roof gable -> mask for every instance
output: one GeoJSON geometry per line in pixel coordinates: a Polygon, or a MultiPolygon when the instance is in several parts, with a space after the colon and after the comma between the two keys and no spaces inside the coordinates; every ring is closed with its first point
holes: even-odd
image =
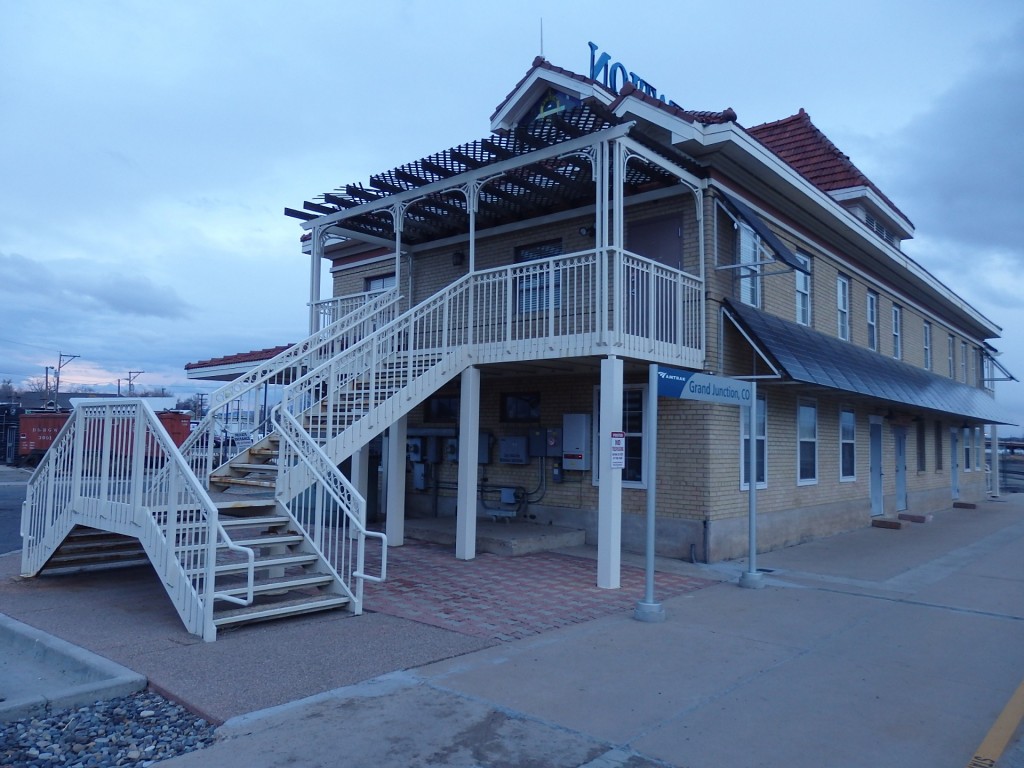
{"type": "Polygon", "coordinates": [[[912,226],[909,220],[853,162],[819,129],[814,125],[809,114],[802,107],[798,113],[792,116],[746,129],[748,133],[818,188],[827,193],[859,188],[869,190],[896,215],[912,226]]]}

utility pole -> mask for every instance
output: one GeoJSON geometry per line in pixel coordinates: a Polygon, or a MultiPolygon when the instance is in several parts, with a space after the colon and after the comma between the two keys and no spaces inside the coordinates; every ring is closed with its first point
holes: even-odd
{"type": "Polygon", "coordinates": [[[59,359],[57,368],[55,370],[55,381],[54,404],[54,409],[55,411],[59,409],[58,397],[59,393],[59,387],[61,371],[64,366],[71,361],[80,357],[80,355],[72,355],[59,352],[59,359]]]}
{"type": "Polygon", "coordinates": [[[129,371],[128,376],[128,397],[132,397],[134,392],[134,380],[141,374],[145,372],[141,370],[139,371],[129,371]]]}

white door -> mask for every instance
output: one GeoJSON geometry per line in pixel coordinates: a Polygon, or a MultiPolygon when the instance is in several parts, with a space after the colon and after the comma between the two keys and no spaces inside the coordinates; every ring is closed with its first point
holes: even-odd
{"type": "Polygon", "coordinates": [[[905,427],[893,427],[895,462],[896,510],[898,512],[907,510],[906,456],[907,431],[905,427]]]}
{"type": "Polygon", "coordinates": [[[875,421],[873,416],[869,428],[870,489],[871,509],[871,516],[878,516],[883,514],[882,459],[882,426],[881,421],[875,421]]]}
{"type": "Polygon", "coordinates": [[[950,432],[951,459],[950,463],[951,471],[951,491],[953,500],[959,499],[959,493],[960,489],[959,482],[959,430],[953,427],[950,432]]]}

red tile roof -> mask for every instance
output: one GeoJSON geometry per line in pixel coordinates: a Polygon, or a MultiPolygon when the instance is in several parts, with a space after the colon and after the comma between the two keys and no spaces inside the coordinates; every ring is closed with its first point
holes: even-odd
{"type": "Polygon", "coordinates": [[[802,107],[797,114],[777,121],[762,124],[746,129],[748,133],[818,188],[826,192],[862,186],[871,189],[897,213],[905,219],[905,215],[855,166],[848,156],[841,152],[823,132],[814,125],[809,114],[802,107]]]}
{"type": "Polygon", "coordinates": [[[735,112],[731,107],[721,111],[695,111],[687,110],[660,100],[635,87],[632,82],[626,82],[620,90],[618,98],[608,107],[613,112],[625,98],[631,98],[639,100],[659,108],[674,116],[691,123],[712,124],[720,124],[728,122],[733,122],[738,118],[735,112]]]}
{"type": "Polygon", "coordinates": [[[261,362],[272,358],[290,348],[294,344],[287,344],[279,346],[247,352],[237,353],[221,357],[185,364],[185,370],[189,370],[252,362],[253,363],[261,362]]]}

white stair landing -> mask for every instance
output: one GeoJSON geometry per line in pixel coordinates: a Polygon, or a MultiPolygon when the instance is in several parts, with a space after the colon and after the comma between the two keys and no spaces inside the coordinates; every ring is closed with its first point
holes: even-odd
{"type": "MultiPolygon", "coordinates": [[[[512,520],[507,521],[494,521],[488,518],[478,518],[477,522],[476,551],[506,556],[515,556],[585,545],[585,530],[512,520]]],[[[454,546],[456,539],[456,521],[454,517],[433,518],[407,518],[405,522],[406,537],[438,544],[454,546]]]]}

